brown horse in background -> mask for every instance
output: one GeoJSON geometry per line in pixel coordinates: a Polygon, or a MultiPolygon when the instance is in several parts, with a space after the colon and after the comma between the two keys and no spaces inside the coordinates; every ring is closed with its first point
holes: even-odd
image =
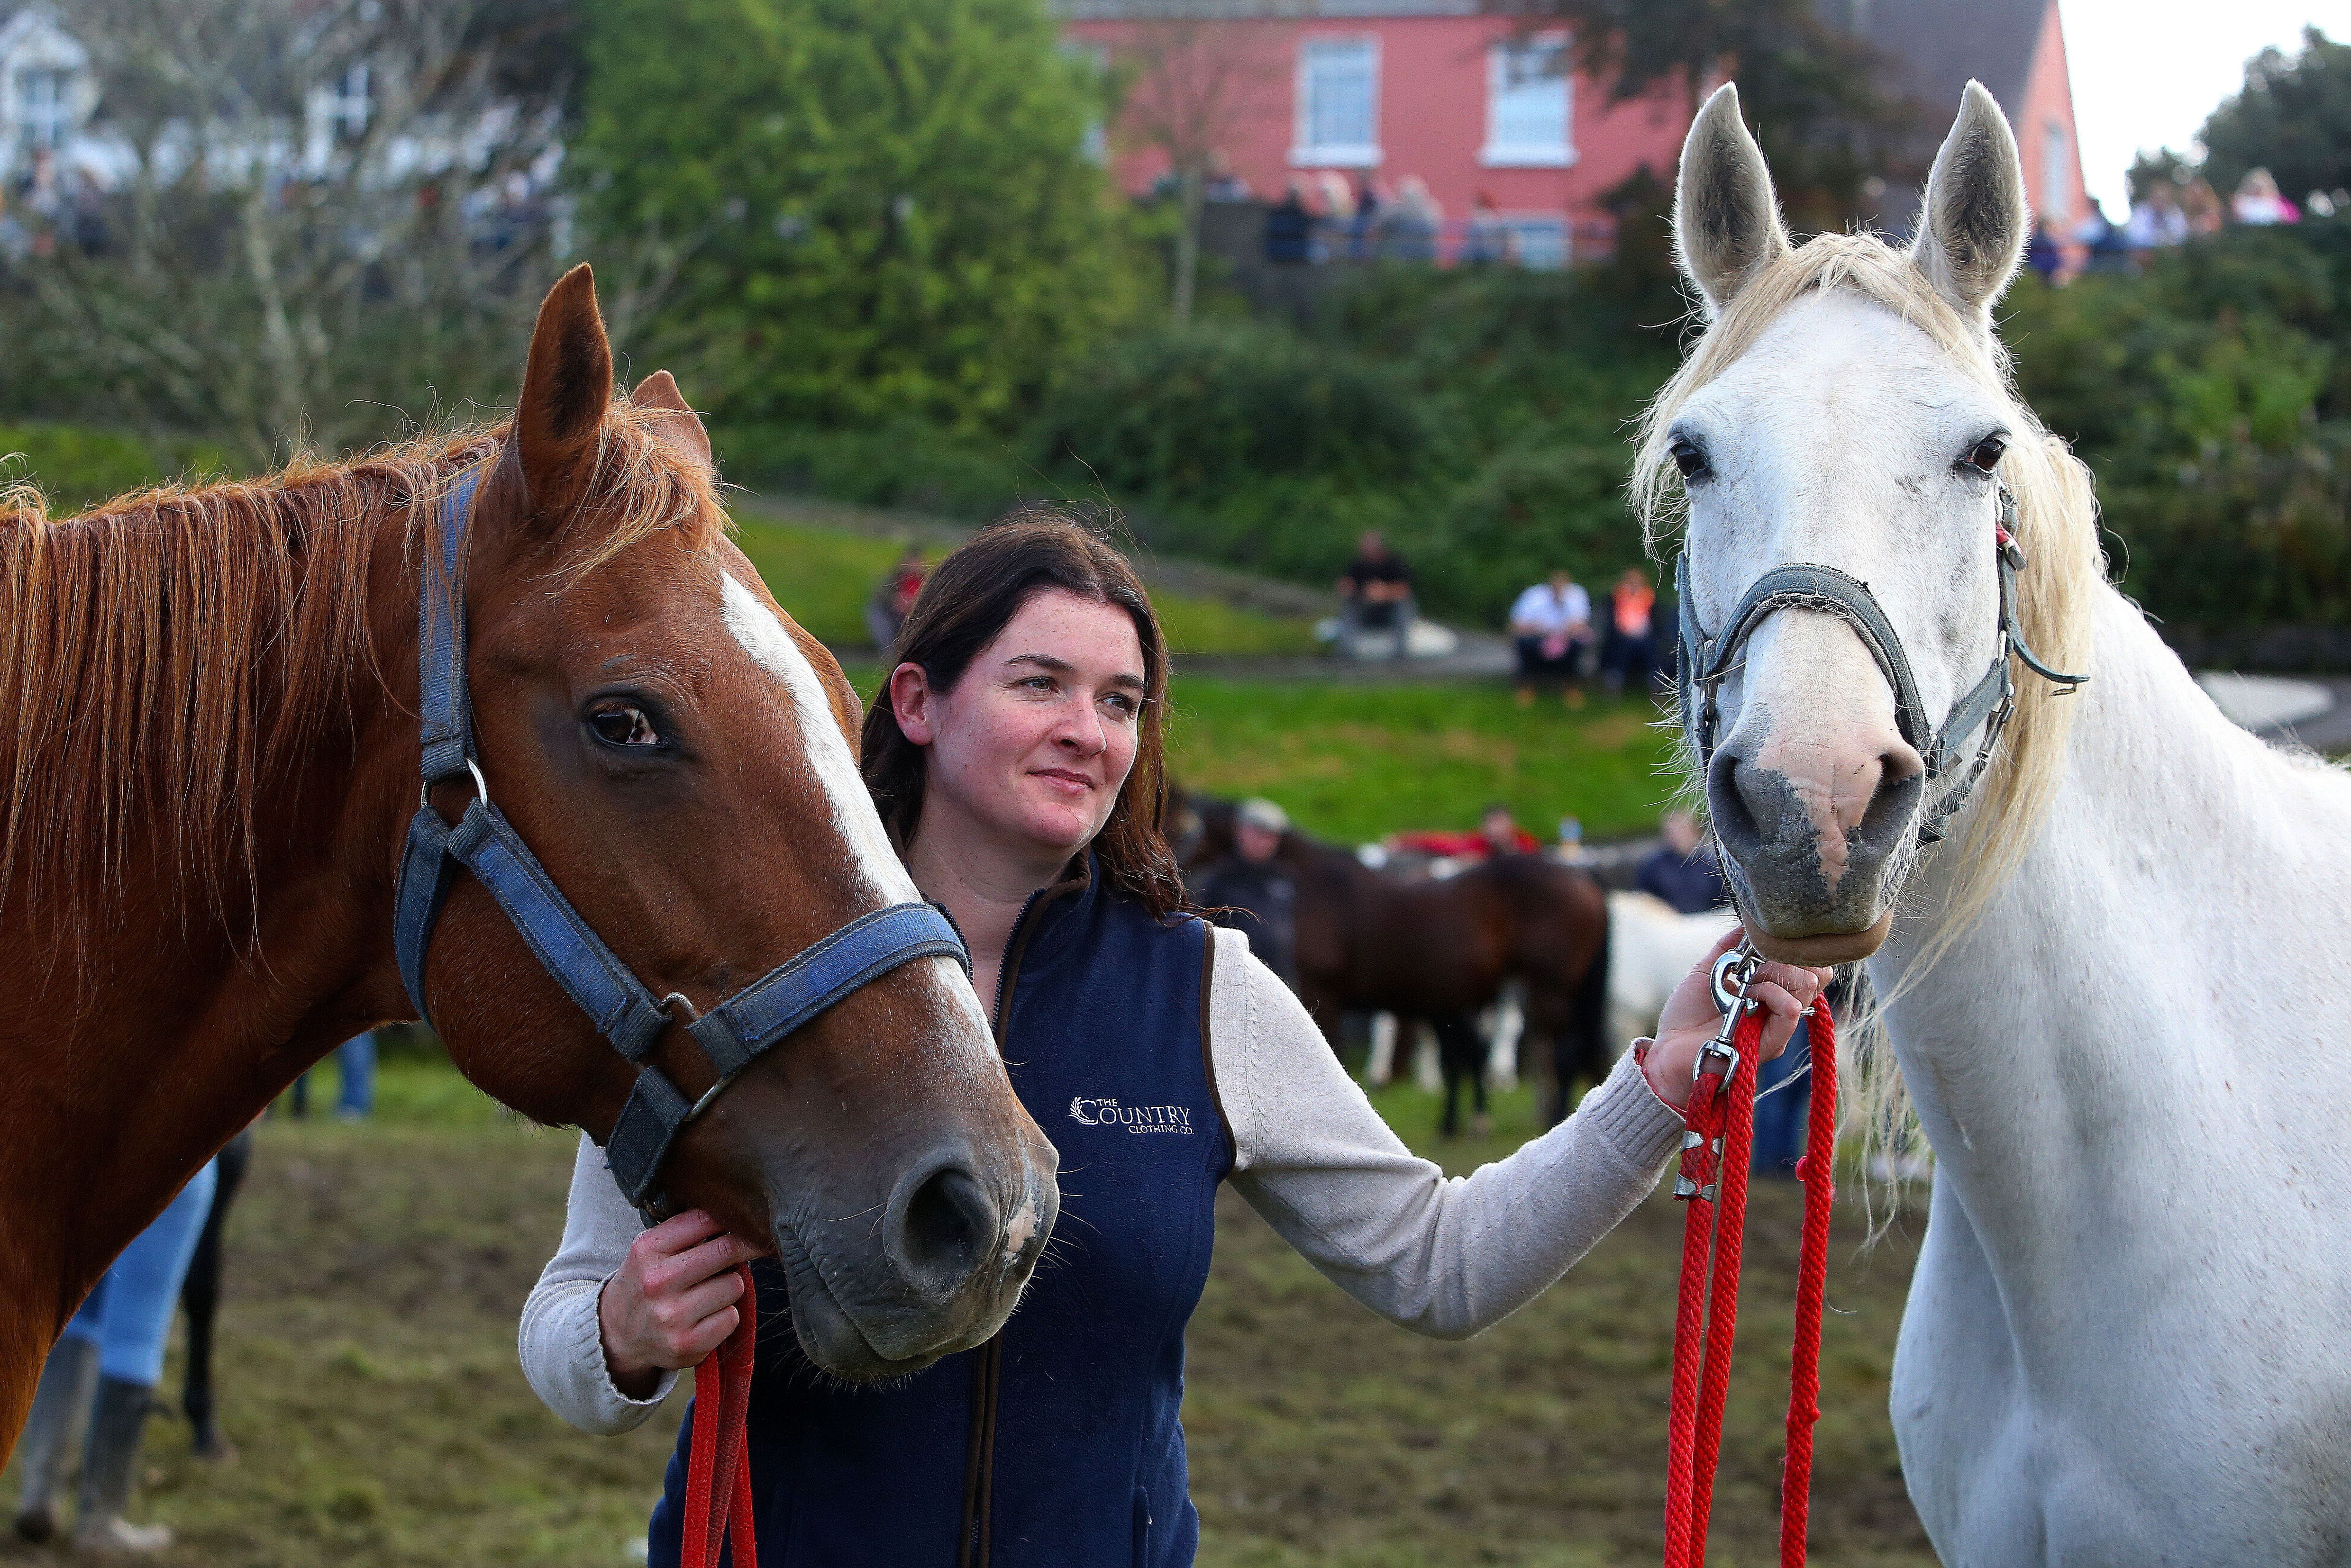
{"type": "MultiPolygon", "coordinates": [[[[1457,1097],[1464,1085],[1476,1090],[1482,1109],[1482,1069],[1474,1020],[1513,979],[1524,989],[1528,1040],[1548,1044],[1555,1081],[1544,1112],[1549,1123],[1564,1116],[1574,1084],[1599,1082],[1614,1064],[1605,1028],[1609,919],[1605,893],[1587,873],[1533,855],[1504,855],[1443,879],[1412,878],[1365,865],[1349,850],[1317,841],[1294,829],[1283,836],[1280,862],[1297,888],[1297,961],[1300,996],[1335,1047],[1342,1016],[1349,1011],[1390,1012],[1403,1023],[1426,1019],[1437,1035],[1447,1083],[1446,1131],[1457,1124],[1457,1097]]],[[[1185,858],[1188,867],[1232,852],[1232,805],[1191,795],[1184,804],[1199,817],[1199,830],[1185,858]]]]}
{"type": "MultiPolygon", "coordinates": [[[[374,1023],[414,1015],[394,962],[393,881],[419,780],[418,604],[440,499],[466,469],[481,471],[462,570],[480,765],[501,808],[593,929],[649,987],[706,1008],[853,918],[913,895],[854,771],[857,701],[831,658],[778,611],[726,533],[706,437],[665,372],[620,398],[590,275],[579,267],[548,296],[511,421],[339,464],[299,463],[264,481],[149,490],[65,520],[22,490],[0,504],[0,1456],[13,1447],[47,1349],[102,1271],[214,1152],[333,1044],[374,1023]]],[[[987,1338],[1011,1310],[1052,1219],[1054,1152],[1010,1091],[977,996],[951,960],[923,959],[854,993],[758,1063],[680,1138],[664,1185],[785,1259],[799,1339],[818,1366],[849,1376],[887,1376],[987,1338]]],[[[477,882],[458,877],[430,950],[425,1000],[456,1064],[478,1086],[535,1118],[609,1134],[636,1071],[596,1033],[477,882]]],[[[653,1054],[690,1096],[716,1077],[678,1022],[653,1054]]],[[[462,785],[433,794],[445,818],[465,803],[462,785]]]]}

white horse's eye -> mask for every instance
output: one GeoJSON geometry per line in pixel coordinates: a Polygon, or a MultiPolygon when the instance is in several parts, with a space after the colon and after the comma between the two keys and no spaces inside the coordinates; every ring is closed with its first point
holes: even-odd
{"type": "Polygon", "coordinates": [[[2005,443],[2000,437],[1987,437],[1978,443],[1962,462],[1967,465],[1987,474],[1993,472],[2006,449],[2005,443]]]}
{"type": "Polygon", "coordinates": [[[1686,440],[1676,440],[1668,446],[1668,452],[1686,482],[1709,475],[1710,471],[1703,451],[1694,443],[1686,440]]]}
{"type": "Polygon", "coordinates": [[[589,714],[588,722],[599,738],[607,743],[617,746],[645,747],[660,745],[662,738],[643,709],[632,704],[615,702],[601,706],[589,714]]]}

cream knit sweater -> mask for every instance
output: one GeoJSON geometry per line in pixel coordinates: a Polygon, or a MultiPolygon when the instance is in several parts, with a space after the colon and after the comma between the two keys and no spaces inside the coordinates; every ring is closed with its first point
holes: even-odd
{"type": "MultiPolygon", "coordinates": [[[[1339,1064],[1302,1005],[1249,950],[1241,932],[1217,930],[1209,1024],[1215,1080],[1236,1150],[1231,1182],[1253,1208],[1322,1272],[1379,1316],[1431,1337],[1463,1339],[1508,1316],[1552,1284],[1649,1192],[1677,1147],[1683,1118],[1654,1095],[1629,1056],[1556,1128],[1467,1178],[1447,1178],[1434,1163],[1411,1154],[1339,1064]]],[[[598,1297],[642,1226],[585,1137],[576,1161],[563,1239],[523,1309],[518,1345],[525,1375],[548,1406],[575,1427],[603,1435],[629,1430],[645,1420],[675,1382],[668,1374],[650,1398],[633,1401],[613,1386],[601,1349],[598,1297]]]]}

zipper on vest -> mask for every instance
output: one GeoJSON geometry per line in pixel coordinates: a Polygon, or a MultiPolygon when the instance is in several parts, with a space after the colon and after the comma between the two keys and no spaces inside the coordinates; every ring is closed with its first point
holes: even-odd
{"type": "MultiPolygon", "coordinates": [[[[981,1347],[974,1365],[971,1420],[967,1439],[966,1487],[957,1568],[989,1568],[993,1460],[1002,1358],[1001,1331],[981,1347]]],[[[1031,893],[1016,919],[998,968],[997,992],[991,1014],[992,1028],[1001,1057],[1019,963],[1044,907],[1061,895],[1085,886],[1083,875],[1031,893]]]]}

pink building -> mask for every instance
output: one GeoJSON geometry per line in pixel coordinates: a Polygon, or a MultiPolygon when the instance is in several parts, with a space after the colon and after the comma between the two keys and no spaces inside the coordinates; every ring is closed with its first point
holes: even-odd
{"type": "Polygon", "coordinates": [[[1350,0],[1207,5],[1188,0],[1067,0],[1058,7],[1071,45],[1092,49],[1130,78],[1128,122],[1111,137],[1121,182],[1139,192],[1165,171],[1166,155],[1147,144],[1140,121],[1188,120],[1260,199],[1278,200],[1291,178],[1315,182],[1325,171],[1391,191],[1409,177],[1425,182],[1455,234],[1480,193],[1490,199],[1515,236],[1520,260],[1537,266],[1604,253],[1613,244],[1614,223],[1600,198],[1644,165],[1669,182],[1688,121],[1686,97],[1676,90],[1611,107],[1603,86],[1562,69],[1568,35],[1481,12],[1478,0],[1350,0]]]}

